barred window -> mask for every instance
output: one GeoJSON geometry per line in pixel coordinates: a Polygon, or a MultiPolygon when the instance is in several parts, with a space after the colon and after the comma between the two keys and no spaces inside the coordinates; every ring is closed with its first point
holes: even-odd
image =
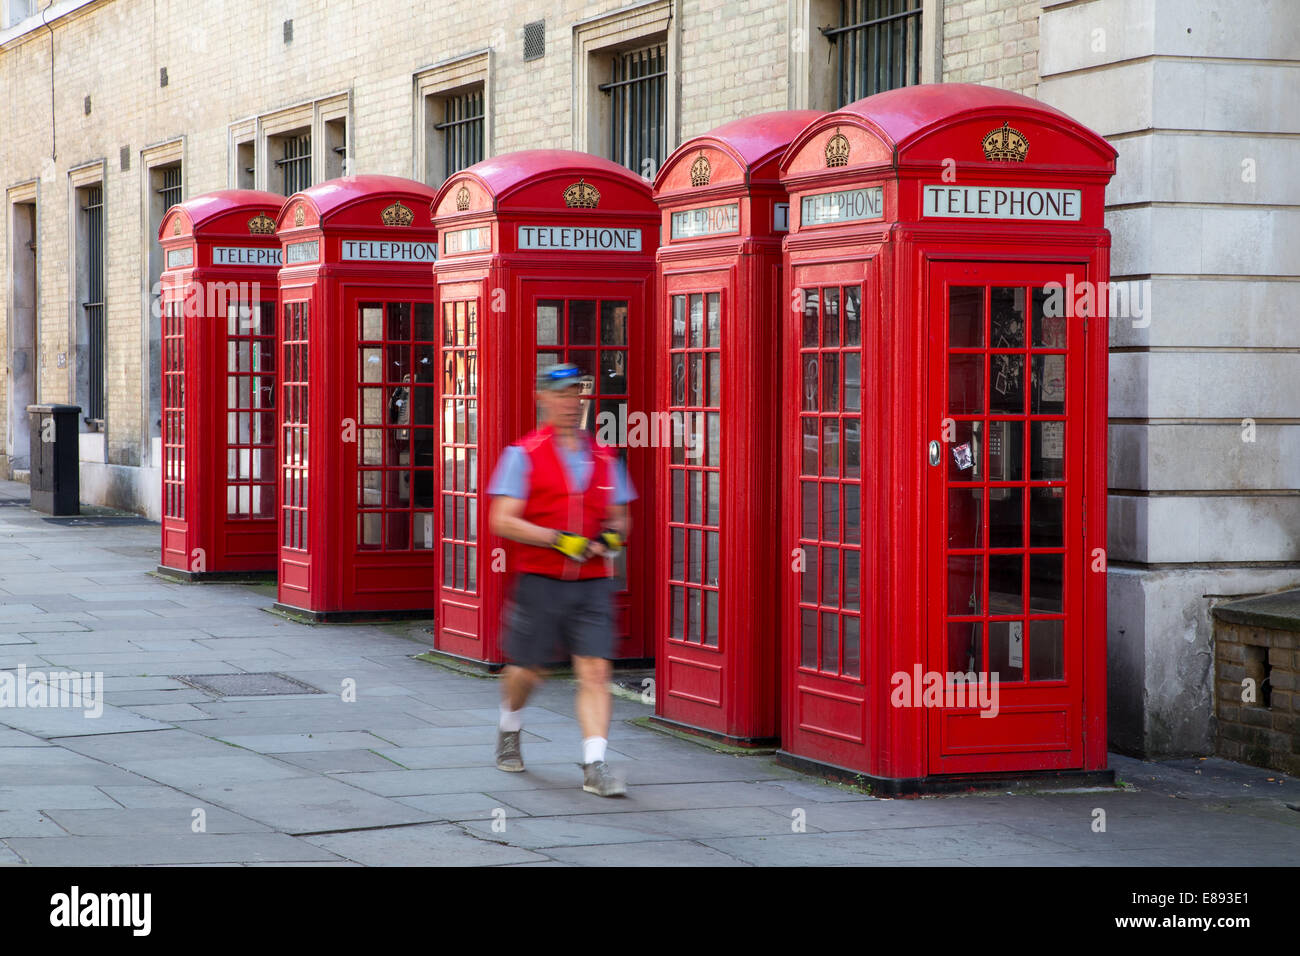
{"type": "Polygon", "coordinates": [[[78,378],[85,369],[84,384],[79,382],[85,401],[85,419],[90,420],[102,420],[104,416],[104,352],[103,278],[103,184],[96,184],[79,190],[82,207],[82,248],[79,255],[85,266],[81,283],[83,311],[78,348],[85,358],[85,364],[78,362],[78,378]]]}
{"type": "Polygon", "coordinates": [[[298,132],[279,137],[279,145],[283,155],[275,161],[281,180],[281,193],[286,196],[290,196],[299,191],[308,188],[312,183],[311,132],[298,132]]]}
{"type": "Polygon", "coordinates": [[[667,47],[663,42],[653,46],[614,54],[611,63],[611,82],[599,86],[600,90],[610,96],[610,159],[641,175],[653,176],[666,156],[667,47]]]}
{"type": "MultiPolygon", "coordinates": [[[[183,200],[182,165],[179,161],[163,165],[149,167],[148,174],[153,194],[149,205],[149,216],[147,224],[149,243],[148,267],[151,290],[160,290],[159,282],[164,265],[162,250],[157,238],[160,226],[168,210],[183,200]]],[[[148,328],[150,351],[149,356],[150,438],[160,438],[163,433],[162,382],[163,340],[162,321],[158,310],[151,308],[148,328]]]]}
{"type": "Polygon", "coordinates": [[[879,92],[920,83],[921,64],[922,0],[841,0],[840,26],[822,31],[836,48],[838,64],[838,107],[879,92]]]}
{"type": "Polygon", "coordinates": [[[435,125],[436,134],[442,138],[444,179],[484,159],[484,89],[480,86],[469,91],[454,95],[446,96],[443,100],[443,121],[435,125]]]}
{"type": "Polygon", "coordinates": [[[180,202],[182,198],[181,165],[177,163],[160,169],[161,177],[161,183],[157,188],[161,203],[161,207],[163,214],[174,205],[180,202]]]}

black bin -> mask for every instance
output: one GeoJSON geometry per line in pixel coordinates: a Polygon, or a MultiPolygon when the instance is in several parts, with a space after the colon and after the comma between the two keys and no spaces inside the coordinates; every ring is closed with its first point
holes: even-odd
{"type": "Polygon", "coordinates": [[[64,404],[27,405],[29,417],[31,508],[54,515],[79,515],[79,431],[78,422],[81,406],[64,404]]]}

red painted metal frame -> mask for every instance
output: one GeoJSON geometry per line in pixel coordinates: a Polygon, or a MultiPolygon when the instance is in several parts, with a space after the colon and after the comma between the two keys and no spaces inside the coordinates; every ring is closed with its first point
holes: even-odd
{"type": "Polygon", "coordinates": [[[786,231],[777,220],[777,205],[789,202],[776,164],[793,137],[819,115],[816,111],[778,111],[739,119],[685,142],[666,160],[655,182],[655,199],[661,209],[663,242],[658,253],[659,289],[653,347],[659,359],[653,406],[658,412],[673,409],[673,305],[675,296],[721,294],[720,487],[716,644],[690,638],[673,619],[674,540],[696,540],[692,533],[673,534],[673,454],[669,448],[655,449],[654,492],[663,522],[656,528],[654,575],[657,716],[716,734],[736,744],[770,742],[777,737],[777,596],[773,589],[755,583],[778,579],[786,562],[771,534],[778,505],[777,387],[772,372],[779,366],[779,331],[785,299],[781,281],[781,241],[786,231]],[[735,231],[672,238],[673,213],[735,204],[735,231]]]}
{"type": "MultiPolygon", "coordinates": [[[[160,280],[164,338],[163,377],[164,450],[161,564],[195,579],[231,574],[275,571],[275,517],[231,516],[227,508],[227,409],[228,315],[207,315],[207,308],[238,303],[241,289],[257,293],[258,302],[275,304],[277,293],[276,264],[214,264],[214,247],[231,246],[279,251],[276,236],[251,230],[250,221],[273,219],[281,208],[283,197],[254,190],[224,190],[203,195],[170,207],[161,224],[158,237],[165,256],[187,257],[190,263],[163,270],[160,280]],[[183,458],[174,462],[167,456],[168,431],[179,427],[184,435],[183,458]],[[184,491],[184,516],[168,514],[167,485],[184,491]],[[184,343],[168,342],[169,312],[180,309],[184,343]],[[167,379],[179,372],[183,383],[169,390],[167,379]],[[179,477],[170,473],[169,465],[183,469],[179,477]],[[177,370],[174,359],[183,357],[183,365],[177,370]]],[[[265,488],[273,508],[277,493],[274,470],[265,488]]],[[[273,370],[268,376],[274,387],[277,377],[273,370]]]]}
{"type": "MultiPolygon", "coordinates": [[[[342,244],[349,240],[388,242],[434,243],[437,235],[428,223],[428,206],[434,192],[422,183],[391,176],[363,175],[327,181],[295,194],[286,201],[276,224],[285,253],[280,275],[279,333],[284,337],[289,309],[295,304],[307,305],[307,437],[306,488],[289,482],[283,495],[305,494],[306,548],[285,546],[285,508],[281,508],[279,534],[278,599],[281,606],[323,617],[390,612],[432,612],[435,606],[435,550],[358,549],[358,458],[361,448],[358,396],[358,302],[433,303],[428,261],[349,261],[342,258],[342,244]],[[402,226],[400,209],[392,224],[385,224],[384,212],[399,202],[413,215],[409,225],[402,226]],[[302,243],[318,243],[315,259],[295,262],[302,243]]],[[[281,400],[279,418],[282,436],[286,435],[286,407],[281,400]]],[[[282,477],[289,466],[287,448],[281,457],[282,477]]]]}
{"type": "MultiPolygon", "coordinates": [[[[1098,770],[1106,768],[1105,574],[1092,571],[1094,553],[1105,548],[1107,331],[1104,317],[1071,332],[1087,370],[1073,410],[1073,427],[1081,430],[1083,494],[1076,499],[1083,533],[1065,547],[1085,557],[1068,589],[1077,589],[1082,672],[1067,679],[1080,711],[1065,761],[1058,745],[1035,746],[1035,728],[1018,728],[1007,720],[976,718],[975,728],[989,744],[961,759],[943,753],[935,726],[944,712],[890,704],[897,674],[946,670],[936,632],[945,611],[942,551],[943,470],[926,464],[928,442],[943,437],[938,413],[945,305],[933,299],[933,284],[967,263],[987,275],[1028,286],[1050,273],[1107,281],[1109,236],[1103,225],[1104,189],[1113,172],[1115,152],[1106,142],[1062,113],[1026,97],[965,83],[903,88],[867,98],[813,122],[790,146],[779,165],[791,199],[791,234],[786,241],[786,281],[791,289],[850,282],[863,283],[862,447],[862,679],[855,681],[799,667],[799,577],[787,574],[782,582],[783,749],[792,756],[886,780],[908,780],[964,772],[1020,772],[1058,768],[1098,770]],[[927,218],[922,215],[923,186],[1046,186],[1081,190],[1082,214],[1075,222],[927,218]],[[875,186],[882,187],[883,213],[878,219],[802,226],[799,203],[808,194],[875,186]],[[985,135],[1006,123],[1023,134],[1030,147],[1024,162],[989,162],[980,147],[985,135]],[[838,134],[848,141],[846,164],[828,169],[828,144],[838,134]]],[[[783,389],[783,472],[782,551],[787,554],[799,543],[800,394],[783,389]]],[[[799,319],[793,315],[782,331],[784,361],[799,355],[799,319]]],[[[1014,690],[1001,693],[1014,712],[1014,690]]]]}
{"type": "MultiPolygon", "coordinates": [[[[645,182],[621,166],[588,154],[562,150],[533,150],[496,156],[456,173],[440,188],[431,208],[444,251],[433,271],[439,302],[473,299],[479,303],[478,440],[478,594],[443,588],[438,596],[437,650],[494,666],[506,661],[500,642],[500,616],[510,580],[504,540],[486,533],[489,500],[484,491],[503,449],[532,429],[535,422],[536,321],[533,310],[537,299],[628,299],[629,412],[648,411],[655,364],[650,341],[658,215],[645,182]],[[640,229],[640,251],[567,251],[520,248],[518,227],[525,225],[640,229]],[[595,207],[569,207],[564,192],[579,180],[596,189],[600,197],[595,207]]],[[[655,518],[649,448],[632,448],[628,454],[628,473],[640,497],[631,505],[632,533],[628,546],[626,603],[621,608],[619,659],[645,660],[653,653],[648,581],[655,518]]]]}

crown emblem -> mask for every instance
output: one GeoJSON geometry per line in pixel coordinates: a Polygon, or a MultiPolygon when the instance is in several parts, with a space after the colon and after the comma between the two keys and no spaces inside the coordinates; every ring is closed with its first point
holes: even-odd
{"type": "Polygon", "coordinates": [[[455,202],[457,211],[467,211],[471,203],[471,194],[466,185],[462,185],[456,193],[455,202]]]}
{"type": "Polygon", "coordinates": [[[381,222],[386,226],[408,227],[413,223],[414,215],[411,209],[402,204],[399,200],[384,209],[381,214],[381,222]]]}
{"type": "Polygon", "coordinates": [[[178,237],[181,233],[181,223],[179,217],[174,220],[173,231],[173,235],[178,237]]]}
{"type": "Polygon", "coordinates": [[[566,206],[573,208],[596,208],[600,200],[600,193],[593,185],[585,183],[585,180],[581,179],[565,189],[563,195],[566,206]]]}
{"type": "Polygon", "coordinates": [[[711,173],[711,165],[702,150],[701,151],[690,167],[690,182],[693,187],[708,185],[710,181],[711,173]]]}
{"type": "Polygon", "coordinates": [[[260,213],[249,220],[247,224],[250,234],[261,234],[265,235],[274,234],[275,230],[275,221],[264,213],[260,213]]]}
{"type": "Polygon", "coordinates": [[[305,221],[305,211],[302,205],[300,204],[295,208],[294,217],[294,222],[295,226],[303,226],[305,221]]]}
{"type": "Polygon", "coordinates": [[[842,167],[848,164],[850,152],[850,145],[848,140],[836,127],[836,131],[828,141],[825,148],[825,159],[827,167],[842,167]]]}
{"type": "Polygon", "coordinates": [[[1003,126],[988,132],[980,142],[987,160],[1007,162],[1024,162],[1028,151],[1028,142],[1024,135],[1004,122],[1003,126]]]}

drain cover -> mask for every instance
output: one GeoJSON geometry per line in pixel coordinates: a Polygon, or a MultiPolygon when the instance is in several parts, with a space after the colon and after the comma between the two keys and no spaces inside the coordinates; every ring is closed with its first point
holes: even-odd
{"type": "Polygon", "coordinates": [[[248,696],[269,696],[325,693],[319,689],[280,673],[242,673],[176,676],[177,679],[196,688],[224,697],[248,696]]]}

